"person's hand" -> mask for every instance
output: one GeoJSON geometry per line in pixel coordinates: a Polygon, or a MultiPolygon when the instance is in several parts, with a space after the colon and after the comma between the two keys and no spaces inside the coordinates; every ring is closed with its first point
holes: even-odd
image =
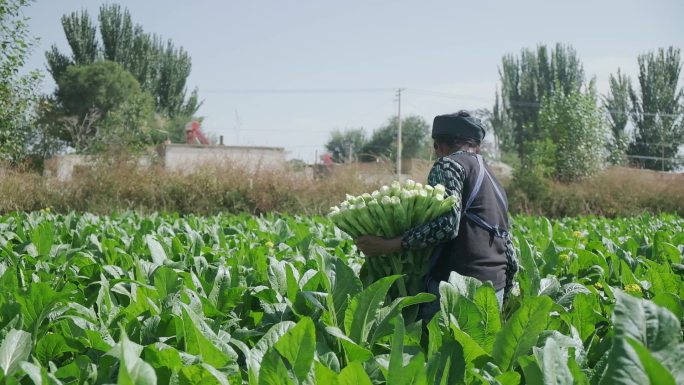
{"type": "Polygon", "coordinates": [[[364,235],[355,239],[356,246],[367,256],[371,257],[390,254],[401,250],[401,236],[393,239],[387,239],[371,235],[364,235]]]}

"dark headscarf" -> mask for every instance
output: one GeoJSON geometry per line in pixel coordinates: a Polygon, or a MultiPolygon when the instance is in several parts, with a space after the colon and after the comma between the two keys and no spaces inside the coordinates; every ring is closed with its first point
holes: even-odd
{"type": "Polygon", "coordinates": [[[484,126],[480,119],[473,117],[466,111],[460,111],[456,113],[436,116],[434,119],[432,130],[432,137],[448,137],[473,139],[478,141],[482,141],[485,135],[485,131],[484,126]]]}

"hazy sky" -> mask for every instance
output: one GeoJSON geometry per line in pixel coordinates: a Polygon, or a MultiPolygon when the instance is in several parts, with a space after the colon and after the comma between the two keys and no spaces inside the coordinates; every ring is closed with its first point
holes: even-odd
{"type": "MultiPolygon", "coordinates": [[[[464,109],[491,108],[498,81],[498,67],[502,55],[542,43],[551,45],[560,42],[573,45],[583,61],[586,73],[597,78],[599,91],[605,91],[609,74],[619,67],[636,79],[637,55],[665,46],[684,47],[684,0],[469,1],[233,1],[127,0],[117,2],[129,9],[135,22],[185,48],[192,57],[193,65],[188,87],[197,87],[204,102],[198,114],[205,117],[204,130],[224,137],[225,144],[284,146],[291,156],[313,163],[315,151],[321,152],[331,130],[364,126],[368,134],[396,113],[395,88],[407,88],[402,97],[402,114],[418,114],[430,122],[434,115],[464,109]],[[295,90],[327,90],[336,92],[288,92],[295,90]]],[[[31,17],[31,32],[41,39],[26,68],[45,70],[44,52],[53,44],[69,52],[59,19],[63,14],[86,8],[96,17],[99,5],[112,2],[89,0],[38,0],[27,9],[26,15],[31,17]]],[[[47,71],[43,91],[52,92],[54,85],[47,71]]]]}

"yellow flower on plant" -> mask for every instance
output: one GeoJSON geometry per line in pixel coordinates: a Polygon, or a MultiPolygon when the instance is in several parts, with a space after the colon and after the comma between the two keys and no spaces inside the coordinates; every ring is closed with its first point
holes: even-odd
{"type": "Polygon", "coordinates": [[[577,238],[582,238],[584,236],[582,232],[580,231],[574,231],[573,234],[574,237],[577,238]]]}
{"type": "Polygon", "coordinates": [[[603,286],[601,282],[598,282],[593,285],[596,289],[601,290],[603,289],[603,286]]]}
{"type": "Polygon", "coordinates": [[[273,248],[274,246],[273,242],[269,241],[268,240],[265,244],[265,246],[269,248],[273,248]]]}
{"type": "Polygon", "coordinates": [[[642,289],[640,285],[636,284],[628,284],[624,286],[624,290],[629,293],[641,294],[642,293],[642,289]]]}
{"type": "Polygon", "coordinates": [[[559,258],[562,262],[566,263],[570,260],[570,256],[567,254],[561,254],[559,257],[559,258]]]}

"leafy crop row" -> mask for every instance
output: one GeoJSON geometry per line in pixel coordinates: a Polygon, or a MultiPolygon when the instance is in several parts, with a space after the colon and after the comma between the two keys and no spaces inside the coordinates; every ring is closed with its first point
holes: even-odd
{"type": "Polygon", "coordinates": [[[404,310],[435,299],[426,293],[386,301],[386,295],[399,276],[387,276],[364,288],[357,275],[363,262],[350,239],[324,218],[294,217],[118,215],[101,217],[85,214],[18,213],[0,217],[0,384],[168,384],[525,384],[684,384],[684,343],[682,336],[684,285],[684,219],[671,216],[647,216],[625,219],[575,218],[552,222],[544,218],[516,217],[513,230],[521,264],[515,294],[500,313],[492,285],[454,274],[440,286],[440,311],[427,326],[403,318],[404,310]]]}

